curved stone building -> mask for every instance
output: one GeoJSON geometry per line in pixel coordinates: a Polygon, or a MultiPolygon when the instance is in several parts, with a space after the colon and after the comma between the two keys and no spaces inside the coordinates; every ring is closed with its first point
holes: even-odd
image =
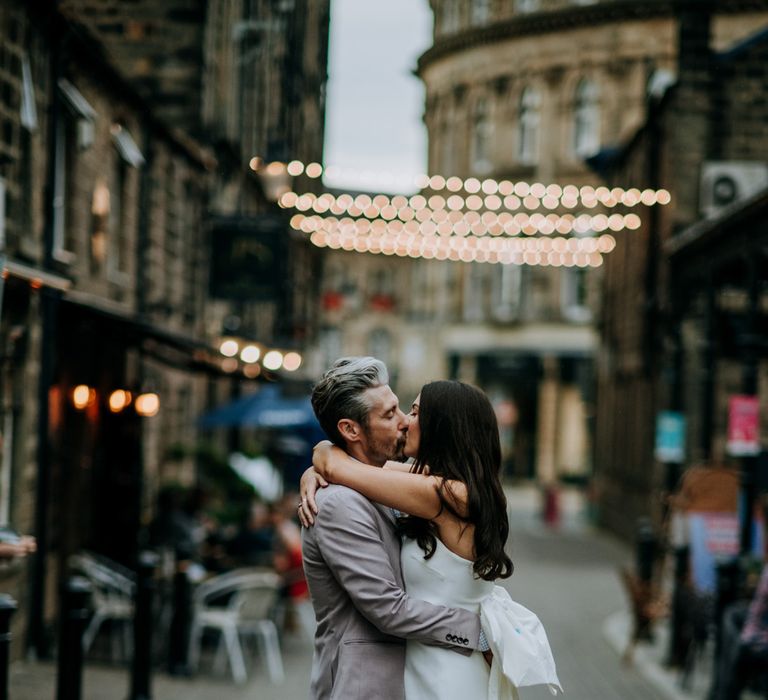
{"type": "MultiPolygon", "coordinates": [[[[388,363],[396,391],[407,406],[426,380],[452,376],[483,386],[498,409],[507,474],[550,482],[563,477],[582,478],[590,473],[594,416],[594,360],[598,343],[596,328],[601,269],[467,263],[362,254],[327,250],[322,282],[319,345],[303,371],[315,376],[341,354],[377,354],[388,363]]],[[[678,27],[674,2],[612,0],[608,2],[557,2],[550,0],[430,0],[434,16],[434,43],[419,60],[417,71],[426,88],[425,121],[429,135],[428,172],[433,174],[579,185],[599,185],[599,156],[630,137],[644,120],[648,91],[661,95],[674,80],[678,27]],[[584,161],[597,153],[594,170],[584,161]]],[[[715,25],[716,46],[723,49],[767,24],[765,2],[725,2],[715,25]]]]}
{"type": "MultiPolygon", "coordinates": [[[[577,185],[599,185],[600,160],[635,133],[644,119],[648,94],[662,94],[675,80],[678,38],[677,3],[668,1],[502,0],[429,0],[434,14],[434,44],[420,58],[417,71],[426,88],[425,121],[429,136],[428,172],[434,174],[577,185]]],[[[456,285],[437,292],[438,297],[460,294],[459,307],[464,309],[460,325],[443,325],[433,339],[452,374],[483,385],[505,409],[508,422],[506,450],[514,473],[548,482],[567,475],[580,476],[589,471],[593,376],[600,269],[470,264],[445,277],[456,285]]],[[[715,49],[722,49],[765,26],[768,20],[764,2],[722,2],[713,28],[715,49]]]]}

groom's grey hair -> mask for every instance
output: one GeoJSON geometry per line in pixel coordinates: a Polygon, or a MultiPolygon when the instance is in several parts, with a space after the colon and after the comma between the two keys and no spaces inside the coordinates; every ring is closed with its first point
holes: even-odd
{"type": "Polygon", "coordinates": [[[337,360],[313,388],[311,400],[314,412],[321,426],[333,443],[344,449],[345,442],[338,429],[338,422],[346,418],[359,423],[363,428],[367,427],[371,405],[363,393],[368,389],[388,384],[389,378],[386,366],[382,361],[370,356],[364,357],[344,357],[337,360]]]}

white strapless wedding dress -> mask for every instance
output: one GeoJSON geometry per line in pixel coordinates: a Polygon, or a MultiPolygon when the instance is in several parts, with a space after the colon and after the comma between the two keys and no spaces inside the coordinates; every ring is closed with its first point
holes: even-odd
{"type": "MultiPolygon", "coordinates": [[[[402,570],[406,589],[409,596],[440,605],[463,608],[475,613],[480,612],[480,603],[492,593],[495,584],[474,577],[473,563],[452,552],[438,538],[435,553],[425,561],[423,551],[414,540],[404,539],[401,551],[402,570]]],[[[486,697],[489,684],[489,668],[480,652],[465,656],[446,648],[432,646],[408,640],[407,645],[405,675],[405,700],[479,700],[486,697]]]]}

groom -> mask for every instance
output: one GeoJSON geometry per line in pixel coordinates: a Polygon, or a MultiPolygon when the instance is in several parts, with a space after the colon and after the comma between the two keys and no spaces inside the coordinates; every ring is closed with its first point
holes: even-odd
{"type": "MultiPolygon", "coordinates": [[[[466,655],[479,648],[480,617],[465,610],[445,608],[410,598],[404,590],[400,562],[400,543],[392,510],[369,501],[354,490],[332,484],[316,494],[318,510],[313,527],[303,529],[303,562],[317,621],[310,693],[311,700],[403,700],[404,692],[405,638],[452,648],[466,655]]],[[[312,404],[319,422],[331,440],[361,462],[382,467],[388,459],[401,459],[408,422],[389,386],[386,365],[373,357],[348,357],[337,360],[313,389],[312,404]]],[[[312,499],[317,482],[311,469],[302,477],[300,515],[305,522],[311,518],[307,501],[312,499]]]]}

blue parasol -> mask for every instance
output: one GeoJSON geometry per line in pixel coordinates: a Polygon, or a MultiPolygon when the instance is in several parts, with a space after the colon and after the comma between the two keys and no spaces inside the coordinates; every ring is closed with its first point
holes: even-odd
{"type": "Polygon", "coordinates": [[[205,414],[199,420],[200,426],[206,428],[229,427],[296,428],[319,428],[308,396],[296,398],[283,396],[277,385],[266,385],[260,391],[240,398],[205,414]]]}

